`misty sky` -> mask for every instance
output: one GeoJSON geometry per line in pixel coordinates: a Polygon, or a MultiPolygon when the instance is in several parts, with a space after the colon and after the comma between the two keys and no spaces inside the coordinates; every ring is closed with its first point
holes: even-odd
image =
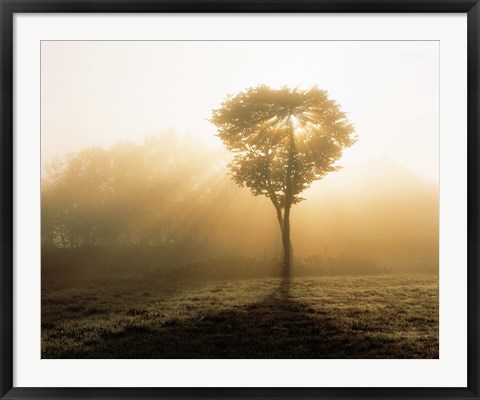
{"type": "Polygon", "coordinates": [[[199,137],[206,145],[223,146],[215,134],[215,127],[208,122],[212,109],[219,107],[225,96],[259,84],[296,86],[304,88],[314,85],[328,91],[331,97],[338,101],[355,126],[359,141],[346,152],[340,163],[346,167],[370,160],[389,160],[436,185],[438,178],[439,140],[439,42],[358,42],[280,41],[118,42],[49,42],[42,42],[42,165],[48,163],[52,157],[93,145],[108,146],[126,138],[140,144],[145,136],[170,128],[199,137]]]}

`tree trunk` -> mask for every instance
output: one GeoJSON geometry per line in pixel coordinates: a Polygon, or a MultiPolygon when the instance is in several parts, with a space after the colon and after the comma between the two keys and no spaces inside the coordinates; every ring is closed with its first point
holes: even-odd
{"type": "Polygon", "coordinates": [[[292,246],[290,238],[290,208],[285,210],[284,215],[282,233],[282,242],[284,251],[283,272],[284,277],[290,277],[292,261],[293,257],[292,246]]]}
{"type": "Polygon", "coordinates": [[[292,246],[290,238],[290,213],[293,197],[293,177],[295,169],[294,163],[295,151],[295,146],[294,131],[291,119],[289,119],[289,154],[287,170],[285,195],[284,206],[284,212],[282,230],[282,241],[284,252],[283,273],[285,277],[289,277],[291,272],[291,266],[293,258],[292,246]]]}

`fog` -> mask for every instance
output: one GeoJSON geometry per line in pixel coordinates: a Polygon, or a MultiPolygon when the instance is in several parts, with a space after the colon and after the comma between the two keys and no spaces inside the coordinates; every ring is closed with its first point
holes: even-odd
{"type": "MultiPolygon", "coordinates": [[[[261,196],[254,197],[247,188],[237,186],[228,175],[227,165],[232,156],[225,150],[212,148],[191,137],[169,130],[146,138],[143,143],[121,142],[107,149],[91,147],[52,162],[46,169],[42,183],[42,241],[46,266],[51,254],[60,257],[79,259],[80,255],[91,254],[82,271],[116,268],[112,263],[120,257],[122,268],[138,272],[145,268],[159,271],[202,263],[203,270],[215,269],[223,256],[223,276],[246,267],[235,264],[249,263],[258,275],[276,268],[270,264],[281,256],[281,237],[274,209],[268,198],[261,196]],[[99,262],[94,255],[104,254],[110,254],[109,262],[99,262]],[[127,252],[134,258],[127,266],[123,265],[127,252]]],[[[438,263],[438,189],[388,160],[379,159],[343,168],[314,183],[303,195],[304,201],[293,207],[291,217],[293,250],[298,269],[329,264],[328,272],[362,273],[366,270],[377,272],[385,270],[436,270],[438,263]]],[[[63,263],[54,260],[57,269],[63,263]]]]}
{"type": "Polygon", "coordinates": [[[344,151],[337,164],[344,168],[328,175],[301,194],[305,200],[291,209],[291,238],[295,260],[294,272],[313,268],[336,272],[438,270],[438,199],[439,121],[438,42],[328,41],[268,42],[165,41],[133,42],[43,41],[41,46],[42,160],[42,267],[78,264],[79,269],[105,270],[123,265],[127,270],[136,271],[193,267],[207,271],[222,267],[227,275],[250,264],[255,271],[275,270],[282,251],[281,235],[273,205],[267,197],[251,195],[249,188],[237,186],[228,174],[228,165],[233,156],[225,148],[209,118],[227,96],[263,83],[272,87],[310,88],[317,86],[338,102],[354,127],[358,141],[344,151]]]}

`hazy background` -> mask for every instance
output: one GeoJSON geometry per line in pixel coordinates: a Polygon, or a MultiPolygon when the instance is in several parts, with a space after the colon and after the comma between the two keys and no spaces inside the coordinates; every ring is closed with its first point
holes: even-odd
{"type": "MultiPolygon", "coordinates": [[[[295,254],[308,268],[317,265],[329,271],[342,270],[353,274],[363,269],[438,270],[438,208],[439,106],[438,42],[267,42],[263,41],[159,42],[46,42],[42,43],[42,238],[44,247],[70,248],[72,259],[79,260],[78,248],[92,247],[137,248],[146,260],[145,246],[153,253],[146,265],[150,268],[189,264],[209,271],[227,263],[231,271],[243,268],[244,262],[237,257],[254,257],[260,264],[256,268],[269,268],[259,261],[281,255],[281,242],[274,209],[266,198],[251,196],[248,189],[236,187],[227,175],[227,165],[231,157],[215,134],[215,127],[207,120],[226,96],[259,84],[307,87],[317,85],[339,103],[356,127],[358,142],[345,152],[339,163],[344,168],[313,184],[304,196],[307,200],[292,209],[292,238],[295,254]]],[[[115,256],[110,258],[90,264],[101,269],[115,262],[115,256]]]]}

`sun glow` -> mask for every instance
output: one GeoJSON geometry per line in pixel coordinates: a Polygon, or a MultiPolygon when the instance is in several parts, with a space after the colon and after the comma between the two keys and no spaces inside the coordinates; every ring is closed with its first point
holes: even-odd
{"type": "Polygon", "coordinates": [[[304,134],[304,130],[300,125],[300,120],[297,116],[291,115],[289,119],[295,136],[299,136],[303,134],[304,134]]]}

